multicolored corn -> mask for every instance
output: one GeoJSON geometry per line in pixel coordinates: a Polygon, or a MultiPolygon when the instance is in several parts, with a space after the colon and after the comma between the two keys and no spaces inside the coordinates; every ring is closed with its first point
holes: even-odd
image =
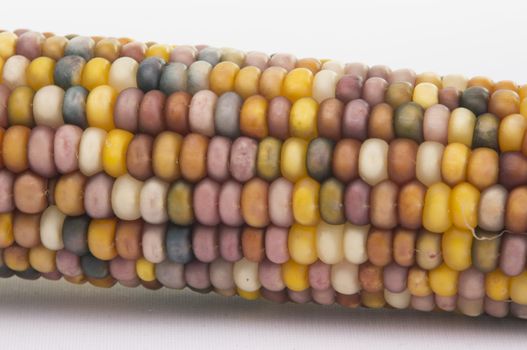
{"type": "Polygon", "coordinates": [[[201,46],[178,46],[102,37],[64,36],[20,30],[0,33],[0,277],[43,278],[109,287],[117,283],[130,287],[190,289],[252,299],[263,298],[278,302],[333,304],[356,307],[457,311],[468,316],[481,315],[527,317],[527,85],[459,75],[417,74],[410,70],[315,59],[300,59],[288,54],[267,54],[201,46]]]}

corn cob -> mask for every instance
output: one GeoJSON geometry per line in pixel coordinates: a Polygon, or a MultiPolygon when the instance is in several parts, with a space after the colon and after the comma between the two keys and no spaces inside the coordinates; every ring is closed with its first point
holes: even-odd
{"type": "Polygon", "coordinates": [[[43,278],[110,287],[117,282],[128,287],[191,289],[200,292],[214,291],[222,295],[285,302],[331,304],[356,307],[457,311],[468,316],[527,317],[527,137],[527,85],[459,75],[417,74],[410,70],[315,59],[300,59],[288,54],[267,54],[201,46],[177,46],[101,37],[65,36],[21,30],[0,33],[0,277],[43,278]]]}

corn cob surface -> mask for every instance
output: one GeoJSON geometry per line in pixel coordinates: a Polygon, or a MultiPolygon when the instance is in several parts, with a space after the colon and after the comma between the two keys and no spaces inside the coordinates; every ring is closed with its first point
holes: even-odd
{"type": "Polygon", "coordinates": [[[126,38],[66,36],[22,30],[0,33],[0,277],[43,278],[110,287],[116,283],[131,287],[190,289],[252,299],[263,298],[278,302],[311,302],[357,307],[456,311],[469,316],[483,315],[527,317],[527,85],[459,75],[417,74],[411,70],[316,59],[212,47],[142,43],[126,38]]]}

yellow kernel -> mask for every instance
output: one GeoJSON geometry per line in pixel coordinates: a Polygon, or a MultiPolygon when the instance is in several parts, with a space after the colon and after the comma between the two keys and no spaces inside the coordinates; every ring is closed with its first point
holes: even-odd
{"type": "Polygon", "coordinates": [[[303,97],[310,97],[312,92],[313,74],[309,69],[303,68],[297,68],[290,71],[286,76],[283,83],[283,95],[287,98],[292,102],[293,102],[303,97]]]}
{"type": "Polygon", "coordinates": [[[17,35],[11,32],[1,32],[0,35],[0,57],[5,60],[14,55],[16,51],[16,47],[17,35]]]}
{"type": "Polygon", "coordinates": [[[32,267],[36,270],[42,273],[50,273],[56,271],[56,252],[45,247],[41,245],[34,247],[29,250],[29,262],[32,267]]]}
{"type": "Polygon", "coordinates": [[[450,268],[444,263],[433,270],[429,271],[429,279],[431,288],[434,293],[440,296],[448,297],[453,296],[457,294],[457,288],[458,278],[459,272],[450,268]]]}
{"type": "Polygon", "coordinates": [[[428,274],[427,271],[422,269],[418,267],[411,267],[408,272],[408,289],[412,295],[422,297],[430,295],[432,291],[429,284],[428,274]]]}
{"type": "Polygon", "coordinates": [[[260,297],[260,293],[259,290],[251,291],[246,291],[239,288],[237,288],[237,291],[238,295],[244,299],[249,300],[256,300],[260,297]]]}
{"type": "Polygon", "coordinates": [[[259,86],[259,90],[262,95],[269,100],[273,98],[281,95],[282,87],[287,72],[284,68],[275,66],[265,69],[260,78],[259,86]]]}
{"type": "Polygon", "coordinates": [[[467,168],[471,151],[469,147],[461,143],[451,143],[446,146],[443,153],[441,168],[442,177],[445,183],[452,186],[466,180],[467,168]]]}
{"type": "Polygon", "coordinates": [[[22,125],[30,127],[34,126],[33,107],[33,101],[35,93],[30,87],[26,86],[20,86],[12,90],[12,91],[8,98],[8,102],[7,106],[9,123],[11,125],[22,125]]]}
{"type": "Polygon", "coordinates": [[[282,174],[288,181],[295,182],[301,178],[307,176],[307,172],[306,161],[308,142],[299,138],[294,137],[286,139],[282,147],[280,165],[282,174]]]}
{"type": "Polygon", "coordinates": [[[234,85],[235,79],[240,69],[239,66],[232,62],[225,61],[216,65],[212,70],[209,78],[210,86],[211,90],[219,96],[224,93],[234,90],[234,85]]]}
{"type": "Polygon", "coordinates": [[[510,277],[504,274],[500,269],[497,269],[491,272],[490,272],[485,275],[485,288],[486,294],[490,299],[498,301],[504,301],[508,300],[510,296],[509,287],[510,281],[510,277]]]}
{"type": "Polygon", "coordinates": [[[103,85],[97,87],[90,92],[87,98],[86,109],[87,119],[89,126],[100,128],[108,131],[114,128],[114,123],[113,112],[117,94],[113,88],[107,85],[103,85]]]}
{"type": "Polygon", "coordinates": [[[172,182],[180,177],[179,156],[183,140],[182,136],[174,132],[166,131],[159,134],[154,141],[152,153],[152,167],[155,175],[165,181],[172,182]]]}
{"type": "Polygon", "coordinates": [[[498,137],[499,145],[501,152],[516,151],[522,150],[523,139],[527,128],[527,118],[520,114],[512,114],[502,119],[499,125],[498,137]]]}
{"type": "Polygon", "coordinates": [[[155,264],[154,264],[142,257],[136,261],[136,272],[138,277],[142,280],[148,282],[154,281],[156,279],[155,272],[155,264]]]}
{"type": "Polygon", "coordinates": [[[150,46],[149,46],[145,54],[145,57],[158,57],[162,59],[166,62],[168,62],[171,49],[169,45],[161,44],[154,44],[150,46]]]}
{"type": "Polygon", "coordinates": [[[313,98],[307,97],[299,99],[293,103],[290,113],[289,126],[291,136],[299,137],[310,140],[317,136],[317,123],[318,103],[313,98]]]}
{"type": "Polygon", "coordinates": [[[452,227],[443,234],[442,239],[442,254],[444,263],[450,268],[457,271],[462,271],[470,267],[472,262],[471,255],[471,251],[473,236],[471,231],[458,229],[459,228],[452,227]]]}
{"type": "Polygon", "coordinates": [[[315,225],[320,221],[319,208],[319,196],[320,184],[315,180],[309,177],[305,177],[294,184],[292,203],[293,211],[293,215],[296,221],[303,225],[315,225]]]}
{"type": "Polygon", "coordinates": [[[309,288],[308,271],[308,265],[300,264],[292,260],[290,260],[283,264],[282,265],[282,278],[287,288],[294,291],[302,291],[309,288]]]}
{"type": "Polygon", "coordinates": [[[238,73],[235,79],[234,86],[234,90],[244,99],[254,95],[258,94],[259,88],[259,84],[261,73],[260,69],[254,66],[248,66],[241,69],[238,73]]]}
{"type": "Polygon", "coordinates": [[[126,156],[128,147],[134,135],[127,131],[119,129],[113,129],[107,134],[102,153],[102,159],[104,171],[111,176],[116,177],[126,174],[127,170],[126,161],[126,156]]]}
{"type": "Polygon", "coordinates": [[[512,277],[510,281],[510,296],[512,301],[518,304],[527,305],[527,271],[524,271],[519,275],[512,277]]]}
{"type": "Polygon", "coordinates": [[[268,135],[267,114],[268,102],[262,95],[254,95],[247,98],[243,104],[240,113],[240,131],[247,136],[262,139],[268,135]]]}
{"type": "Polygon", "coordinates": [[[13,229],[13,220],[12,213],[0,213],[0,248],[5,248],[13,244],[14,240],[13,229]]]}
{"type": "MultiPolygon", "coordinates": [[[[520,114],[524,116],[525,117],[527,117],[527,98],[522,98],[520,105],[520,114]]],[[[0,64],[0,69],[1,67],[1,62],[0,64]]],[[[1,72],[1,68],[0,70],[1,72]]]]}
{"type": "Polygon", "coordinates": [[[100,57],[97,57],[90,60],[86,63],[82,72],[81,81],[81,85],[87,89],[92,90],[97,87],[103,85],[107,85],[108,81],[111,64],[108,60],[100,57]]]}
{"type": "Polygon", "coordinates": [[[430,82],[424,82],[416,85],[414,89],[413,96],[413,101],[417,103],[426,109],[427,108],[438,103],[438,87],[430,82]]]}
{"type": "Polygon", "coordinates": [[[448,128],[448,143],[452,143],[457,142],[461,143],[471,148],[472,143],[473,135],[476,122],[476,117],[473,112],[465,108],[461,107],[452,111],[449,121],[448,128]]]}
{"type": "Polygon", "coordinates": [[[306,226],[298,224],[294,224],[289,230],[288,239],[288,249],[292,260],[300,264],[308,265],[313,263],[317,260],[316,231],[316,226],[306,226]]]}
{"type": "Polygon", "coordinates": [[[117,251],[115,245],[115,236],[117,221],[116,219],[94,219],[90,221],[87,237],[89,249],[93,256],[101,260],[105,260],[106,261],[111,260],[117,256],[117,251]]]}
{"type": "Polygon", "coordinates": [[[477,226],[478,208],[480,193],[477,188],[466,182],[464,182],[457,185],[451,190],[450,197],[450,208],[452,223],[457,227],[461,229],[470,229],[477,226]]]}
{"type": "Polygon", "coordinates": [[[33,90],[37,90],[47,85],[54,85],[54,74],[55,62],[53,59],[43,56],[35,59],[30,63],[26,71],[27,83],[33,90]]]}
{"type": "Polygon", "coordinates": [[[450,198],[451,188],[444,183],[440,182],[429,187],[426,193],[423,211],[423,226],[428,230],[432,232],[439,233],[445,232],[452,224],[449,211],[450,203],[450,198]]]}

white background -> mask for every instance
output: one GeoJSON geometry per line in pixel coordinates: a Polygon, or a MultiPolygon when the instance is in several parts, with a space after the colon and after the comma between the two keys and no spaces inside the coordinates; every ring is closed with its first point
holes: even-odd
{"type": "MultiPolygon", "coordinates": [[[[10,30],[26,28],[63,34],[73,33],[93,35],[128,36],[136,39],[179,44],[205,44],[268,52],[289,52],[301,57],[335,58],[345,62],[362,61],[371,64],[386,64],[394,68],[413,68],[418,72],[435,71],[441,74],[462,73],[468,76],[487,75],[497,80],[512,79],[520,83],[527,83],[527,7],[524,1],[380,1],[364,0],[360,2],[346,1],[289,2],[276,0],[235,2],[230,0],[208,1],[145,0],[141,2],[100,0],[76,1],[36,1],[4,0],[0,6],[0,26],[10,30]]],[[[217,349],[383,349],[443,349],[449,347],[465,349],[525,349],[527,345],[527,322],[512,319],[498,320],[485,317],[476,319],[438,313],[357,310],[311,305],[274,305],[264,301],[250,302],[239,299],[166,290],[154,292],[142,289],[131,290],[119,287],[107,290],[47,281],[28,282],[12,279],[0,281],[0,349],[50,348],[57,349],[180,349],[194,348],[217,349]]]]}

